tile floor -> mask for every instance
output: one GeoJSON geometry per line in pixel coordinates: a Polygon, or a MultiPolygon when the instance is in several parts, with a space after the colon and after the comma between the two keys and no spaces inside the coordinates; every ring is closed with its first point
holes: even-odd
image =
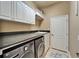
{"type": "Polygon", "coordinates": [[[49,49],[49,50],[46,55],[45,58],[69,58],[69,54],[67,53],[56,50],[52,49],[49,49]]]}

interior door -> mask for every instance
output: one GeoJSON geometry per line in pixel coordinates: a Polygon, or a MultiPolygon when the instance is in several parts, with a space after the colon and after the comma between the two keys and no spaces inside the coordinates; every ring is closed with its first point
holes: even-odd
{"type": "Polygon", "coordinates": [[[51,18],[51,23],[50,21],[51,25],[50,23],[51,27],[51,38],[52,42],[51,40],[52,45],[50,45],[54,48],[66,51],[68,50],[68,15],[63,15],[61,16],[55,16],[51,18]]]}

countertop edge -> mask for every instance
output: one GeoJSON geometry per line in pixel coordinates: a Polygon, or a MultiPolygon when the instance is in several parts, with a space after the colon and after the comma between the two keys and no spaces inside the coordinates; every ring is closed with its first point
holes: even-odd
{"type": "Polygon", "coordinates": [[[0,32],[0,36],[10,35],[14,35],[17,34],[15,35],[21,34],[28,33],[26,34],[30,33],[39,32],[50,32],[50,30],[33,30],[29,31],[21,31],[9,32],[0,32]]]}

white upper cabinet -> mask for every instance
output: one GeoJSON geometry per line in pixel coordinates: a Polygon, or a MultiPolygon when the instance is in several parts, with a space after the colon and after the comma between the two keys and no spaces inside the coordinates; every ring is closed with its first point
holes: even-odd
{"type": "Polygon", "coordinates": [[[5,2],[1,1],[0,2],[0,18],[5,18],[3,19],[7,18],[10,19],[12,15],[11,14],[12,10],[11,9],[11,2],[9,1],[3,1],[5,2]]]}
{"type": "Polygon", "coordinates": [[[29,7],[23,3],[22,5],[24,6],[23,9],[23,21],[28,22],[26,23],[30,23],[31,19],[30,10],[29,12],[29,7]]]}
{"type": "Polygon", "coordinates": [[[30,15],[30,23],[35,24],[35,11],[30,8],[29,9],[30,14],[29,12],[30,15]]]}
{"type": "Polygon", "coordinates": [[[25,15],[25,17],[29,23],[34,24],[35,24],[35,14],[36,14],[34,10],[31,8],[27,6],[26,5],[26,10],[27,18],[25,15]]]}
{"type": "Polygon", "coordinates": [[[12,1],[12,18],[15,19],[16,18],[16,14],[17,10],[16,11],[17,7],[16,4],[17,6],[17,2],[16,1],[12,1]]]}
{"type": "Polygon", "coordinates": [[[6,19],[4,20],[8,20],[9,17],[10,19],[10,20],[18,22],[27,23],[31,24],[35,24],[35,14],[36,14],[34,10],[22,2],[16,1],[1,1],[0,4],[0,19],[2,17],[6,19]],[[5,18],[6,17],[8,18],[5,18]]]}
{"type": "Polygon", "coordinates": [[[16,9],[17,7],[16,11],[17,10],[16,14],[16,18],[23,22],[31,24],[35,24],[35,13],[33,9],[32,9],[28,6],[22,2],[17,2],[16,7],[17,5],[16,9]]]}

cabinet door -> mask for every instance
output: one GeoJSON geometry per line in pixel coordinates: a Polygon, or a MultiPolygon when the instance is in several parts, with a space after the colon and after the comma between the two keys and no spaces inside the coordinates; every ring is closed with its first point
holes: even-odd
{"type": "Polygon", "coordinates": [[[16,20],[14,21],[25,23],[34,24],[35,22],[35,12],[28,6],[22,2],[12,2],[12,17],[16,20]]]}
{"type": "Polygon", "coordinates": [[[23,6],[23,18],[25,22],[31,24],[31,20],[32,22],[31,17],[31,11],[29,7],[27,5],[23,4],[24,8],[23,6]]]}
{"type": "Polygon", "coordinates": [[[21,2],[16,1],[12,1],[12,17],[14,20],[14,21],[18,22],[22,22],[23,24],[23,7],[21,3],[21,2]]]}
{"type": "Polygon", "coordinates": [[[35,24],[35,13],[33,9],[29,8],[30,9],[29,13],[30,11],[30,22],[31,24],[35,24]]]}
{"type": "Polygon", "coordinates": [[[35,13],[33,9],[28,6],[27,9],[28,18],[28,22],[31,24],[35,24],[35,13]]]}
{"type": "Polygon", "coordinates": [[[25,22],[31,24],[35,23],[35,14],[34,10],[30,8],[30,7],[23,3],[23,7],[24,5],[23,10],[23,17],[25,22]]]}
{"type": "Polygon", "coordinates": [[[29,18],[28,6],[23,3],[23,21],[26,21],[24,22],[29,23],[29,20],[28,22],[29,18]]]}
{"type": "Polygon", "coordinates": [[[17,9],[16,18],[22,21],[23,17],[23,10],[24,12],[22,2],[17,2],[16,9],[17,7],[16,11],[17,9]]]}
{"type": "Polygon", "coordinates": [[[0,16],[8,17],[11,18],[11,1],[0,1],[0,7],[1,5],[0,12],[1,13],[0,16]]]}
{"type": "Polygon", "coordinates": [[[17,8],[17,2],[16,1],[12,1],[12,18],[15,19],[16,18],[17,8]]]}

